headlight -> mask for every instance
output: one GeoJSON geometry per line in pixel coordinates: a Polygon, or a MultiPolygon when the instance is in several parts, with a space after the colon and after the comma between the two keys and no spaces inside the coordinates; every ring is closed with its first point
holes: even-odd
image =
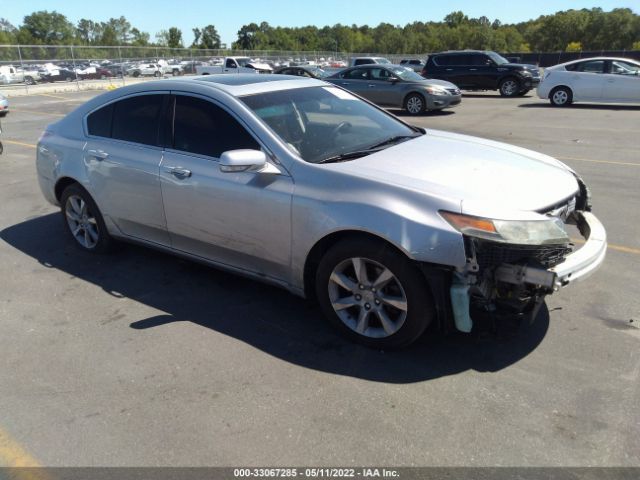
{"type": "Polygon", "coordinates": [[[519,72],[521,76],[528,77],[532,77],[533,75],[530,71],[526,70],[523,70],[519,72]]]}
{"type": "Polygon", "coordinates": [[[444,88],[432,86],[428,86],[430,87],[426,87],[426,90],[429,94],[434,95],[447,95],[448,93],[444,88]]]}
{"type": "Polygon", "coordinates": [[[569,238],[565,230],[564,225],[560,219],[552,218],[537,220],[498,220],[442,211],[440,213],[452,226],[465,235],[503,243],[529,245],[552,244],[564,244],[569,242],[569,238]]]}

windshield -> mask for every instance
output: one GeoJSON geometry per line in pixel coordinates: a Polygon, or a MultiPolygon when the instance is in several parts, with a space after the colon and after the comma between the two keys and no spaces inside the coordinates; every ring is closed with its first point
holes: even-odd
{"type": "Polygon", "coordinates": [[[500,65],[510,63],[509,61],[500,55],[494,52],[488,52],[487,55],[498,65],[500,65]]]}
{"type": "Polygon", "coordinates": [[[403,80],[408,81],[424,81],[425,79],[417,73],[411,69],[404,67],[397,67],[391,69],[392,72],[403,80]]]}
{"type": "Polygon", "coordinates": [[[340,89],[330,86],[301,88],[246,96],[240,99],[281,138],[284,143],[304,160],[313,163],[319,163],[327,159],[344,154],[373,147],[392,138],[418,135],[418,133],[392,116],[340,89]]]}
{"type": "Polygon", "coordinates": [[[330,75],[329,74],[329,73],[322,69],[318,67],[312,67],[308,69],[319,78],[324,78],[330,75]]]}
{"type": "Polygon", "coordinates": [[[390,62],[388,59],[380,57],[379,57],[375,59],[378,64],[391,64],[391,60],[390,62]]]}
{"type": "Polygon", "coordinates": [[[239,67],[246,67],[248,63],[251,63],[251,59],[249,58],[236,58],[237,64],[238,62],[239,67]]]}

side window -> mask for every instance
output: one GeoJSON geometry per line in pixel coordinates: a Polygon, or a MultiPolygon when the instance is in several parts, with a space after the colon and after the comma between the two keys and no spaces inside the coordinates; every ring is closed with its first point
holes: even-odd
{"type": "Polygon", "coordinates": [[[232,59],[227,59],[226,62],[225,67],[228,68],[237,68],[237,66],[236,62],[232,59]]]}
{"type": "Polygon", "coordinates": [[[490,65],[488,56],[481,54],[477,54],[479,55],[471,55],[470,58],[470,64],[474,66],[485,66],[490,65]]]}
{"type": "Polygon", "coordinates": [[[603,60],[596,60],[594,61],[588,61],[577,64],[576,71],[580,72],[593,73],[604,73],[605,61],[603,60]]]}
{"type": "Polygon", "coordinates": [[[372,80],[378,80],[385,81],[392,77],[392,75],[388,70],[381,68],[371,68],[369,71],[371,81],[372,80]]]}
{"type": "Polygon", "coordinates": [[[618,60],[611,61],[611,73],[621,75],[638,75],[640,71],[640,66],[636,65],[626,62],[618,60]]]}
{"type": "Polygon", "coordinates": [[[112,138],[127,141],[150,145],[158,145],[158,135],[160,114],[164,95],[158,94],[152,95],[142,95],[129,98],[116,102],[114,105],[112,125],[112,138]]]}
{"type": "Polygon", "coordinates": [[[347,79],[358,80],[366,80],[367,78],[367,70],[363,68],[364,69],[355,69],[345,72],[343,78],[347,79]]]}
{"type": "Polygon", "coordinates": [[[449,66],[467,66],[471,64],[471,56],[466,54],[462,54],[464,55],[452,55],[450,58],[449,66]]]}
{"type": "Polygon", "coordinates": [[[112,114],[114,108],[114,104],[110,104],[90,114],[87,119],[88,134],[101,137],[111,137],[112,114]]]}
{"type": "Polygon", "coordinates": [[[259,145],[251,135],[229,114],[219,107],[208,101],[194,97],[178,95],[176,97],[174,127],[174,148],[178,150],[218,158],[224,151],[239,149],[260,149],[259,145]]]}
{"type": "Polygon", "coordinates": [[[449,66],[451,57],[447,55],[440,55],[433,57],[433,59],[434,63],[439,66],[449,66]]]}

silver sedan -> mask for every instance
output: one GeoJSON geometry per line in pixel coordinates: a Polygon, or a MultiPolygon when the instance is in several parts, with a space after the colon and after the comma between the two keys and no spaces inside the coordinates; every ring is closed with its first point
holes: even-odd
{"type": "Polygon", "coordinates": [[[7,98],[3,95],[0,92],[0,118],[6,116],[9,112],[9,102],[7,98]]]}
{"type": "Polygon", "coordinates": [[[412,70],[401,65],[363,65],[340,71],[325,80],[357,94],[378,105],[389,108],[405,109],[410,115],[418,115],[427,111],[440,110],[458,105],[461,101],[461,92],[457,86],[445,80],[425,79],[412,70]]]}
{"type": "Polygon", "coordinates": [[[267,75],[214,75],[192,79],[170,79],[127,86],[98,96],[46,128],[37,147],[37,170],[40,187],[47,201],[60,206],[69,239],[86,252],[107,253],[116,239],[139,243],[283,287],[298,295],[316,298],[329,321],[351,339],[376,348],[402,347],[416,340],[430,324],[469,332],[484,312],[533,319],[546,295],[593,272],[604,259],[607,244],[604,228],[590,212],[590,193],[576,172],[549,156],[483,139],[413,127],[347,91],[319,80],[267,75]],[[586,241],[574,252],[565,225],[577,224],[586,241]]]}

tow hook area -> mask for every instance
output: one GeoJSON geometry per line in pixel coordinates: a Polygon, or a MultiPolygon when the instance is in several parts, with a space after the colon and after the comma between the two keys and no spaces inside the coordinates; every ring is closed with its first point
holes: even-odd
{"type": "Polygon", "coordinates": [[[550,292],[558,290],[557,277],[555,272],[523,265],[502,264],[496,269],[495,276],[496,280],[510,284],[517,285],[526,284],[534,286],[540,286],[545,288],[550,292]]]}

